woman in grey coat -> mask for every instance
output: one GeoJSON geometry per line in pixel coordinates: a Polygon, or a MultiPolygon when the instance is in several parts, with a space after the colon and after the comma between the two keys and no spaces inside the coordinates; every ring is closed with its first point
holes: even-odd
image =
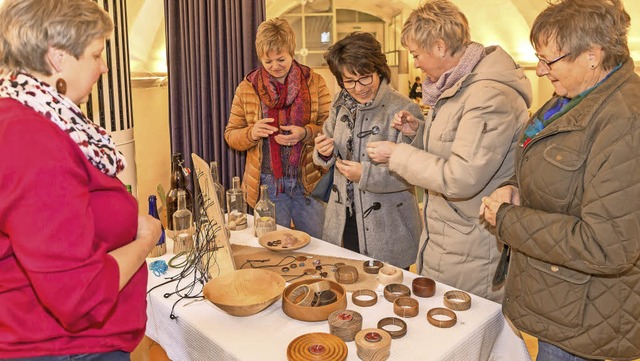
{"type": "Polygon", "coordinates": [[[371,141],[387,140],[395,142],[401,140],[402,134],[389,126],[393,116],[402,109],[422,119],[421,109],[409,99],[396,92],[389,84],[390,71],[380,45],[372,35],[367,33],[352,33],[332,46],[325,55],[328,65],[343,90],[335,98],[328,118],[323,127],[323,133],[315,139],[314,163],[327,167],[335,164],[334,185],[327,206],[323,234],[324,240],[402,268],[407,268],[414,262],[419,240],[421,226],[414,188],[397,175],[390,173],[388,167],[371,161],[366,153],[367,144],[371,141]]]}

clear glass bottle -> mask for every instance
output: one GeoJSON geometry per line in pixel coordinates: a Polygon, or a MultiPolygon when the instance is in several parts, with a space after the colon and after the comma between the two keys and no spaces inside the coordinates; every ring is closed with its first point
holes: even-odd
{"type": "Polygon", "coordinates": [[[232,180],[232,188],[226,191],[227,213],[228,211],[227,227],[231,230],[242,230],[247,228],[247,209],[245,197],[240,185],[240,177],[236,176],[232,180]]]}
{"type": "Polygon", "coordinates": [[[269,232],[277,230],[276,219],[276,206],[268,197],[268,185],[260,185],[260,198],[254,209],[254,234],[257,238],[269,232]]]}
{"type": "Polygon", "coordinates": [[[189,252],[194,248],[193,233],[193,220],[191,211],[186,208],[186,199],[187,193],[183,190],[178,190],[178,208],[173,215],[173,223],[175,232],[174,239],[174,254],[178,254],[182,252],[189,252]]]}
{"type": "Polygon", "coordinates": [[[212,177],[214,189],[218,197],[219,204],[223,215],[226,213],[225,191],[222,185],[219,180],[218,172],[218,168],[217,161],[210,161],[210,172],[212,177]]]}
{"type": "Polygon", "coordinates": [[[166,196],[167,222],[167,229],[171,231],[169,234],[174,236],[173,231],[175,231],[173,223],[173,215],[176,210],[177,212],[178,204],[178,191],[183,189],[186,193],[186,209],[193,211],[192,197],[191,193],[186,186],[186,177],[183,168],[184,159],[181,153],[176,153],[172,155],[171,178],[171,187],[166,196]]]}
{"type": "MultiPolygon", "coordinates": [[[[166,237],[164,228],[161,224],[162,230],[161,235],[159,239],[156,244],[156,246],[151,252],[150,257],[157,257],[166,254],[166,237]]],[[[155,218],[159,220],[159,216],[157,208],[157,200],[155,195],[150,195],[148,199],[148,214],[155,218]]]]}

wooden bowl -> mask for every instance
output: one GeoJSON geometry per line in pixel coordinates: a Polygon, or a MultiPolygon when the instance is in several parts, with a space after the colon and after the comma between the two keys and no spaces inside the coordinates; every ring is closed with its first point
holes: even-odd
{"type": "Polygon", "coordinates": [[[330,283],[330,288],[336,295],[336,302],[322,306],[303,306],[292,303],[289,299],[290,293],[297,287],[301,285],[309,284],[320,281],[319,279],[307,279],[292,283],[286,287],[282,293],[282,306],[284,313],[290,317],[298,320],[314,322],[319,321],[326,321],[331,313],[338,310],[345,310],[347,305],[346,291],[343,286],[333,281],[327,280],[323,281],[330,283]]]}
{"type": "Polygon", "coordinates": [[[276,252],[285,252],[299,249],[310,243],[310,236],[306,233],[301,231],[285,229],[283,230],[279,230],[267,233],[258,238],[258,242],[263,247],[276,252]],[[281,241],[277,244],[271,244],[278,241],[281,241]]]}
{"type": "Polygon", "coordinates": [[[261,269],[242,269],[225,273],[218,277],[213,279],[206,284],[203,289],[204,297],[219,308],[228,313],[235,316],[247,316],[255,314],[266,308],[275,302],[281,294],[285,286],[285,281],[282,276],[272,271],[261,269]]]}

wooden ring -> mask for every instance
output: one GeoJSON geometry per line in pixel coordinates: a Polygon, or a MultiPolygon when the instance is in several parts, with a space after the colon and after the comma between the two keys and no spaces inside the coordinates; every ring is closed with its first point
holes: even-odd
{"type": "Polygon", "coordinates": [[[393,266],[386,265],[379,270],[377,278],[379,283],[386,286],[386,285],[394,283],[402,283],[403,279],[403,272],[399,269],[393,266]]]}
{"type": "Polygon", "coordinates": [[[306,285],[309,287],[310,292],[317,293],[328,290],[330,290],[331,286],[329,282],[325,280],[320,280],[313,282],[306,285]]]}
{"type": "Polygon", "coordinates": [[[468,310],[471,306],[471,296],[467,293],[463,291],[453,290],[455,291],[449,291],[444,294],[443,302],[447,308],[457,311],[461,311],[468,310]]]}
{"type": "Polygon", "coordinates": [[[335,275],[336,282],[344,284],[352,284],[357,282],[358,278],[358,271],[355,266],[347,265],[344,265],[337,267],[335,275]]]}
{"type": "Polygon", "coordinates": [[[413,294],[419,297],[431,297],[435,294],[436,290],[436,285],[435,281],[429,278],[425,277],[417,277],[412,282],[412,288],[413,294]]]}
{"type": "Polygon", "coordinates": [[[400,338],[406,335],[407,331],[407,324],[402,320],[398,318],[394,317],[387,317],[380,320],[377,324],[377,328],[386,331],[390,335],[392,339],[400,338]],[[386,326],[396,326],[401,328],[398,330],[390,330],[383,328],[386,326]]]}
{"type": "Polygon", "coordinates": [[[290,302],[296,305],[303,306],[311,306],[315,295],[315,293],[311,291],[309,285],[306,284],[302,284],[293,289],[289,295],[288,298],[290,302]]]}
{"type": "Polygon", "coordinates": [[[455,325],[457,321],[457,316],[454,312],[446,308],[433,308],[428,311],[426,316],[429,323],[435,327],[444,328],[449,328],[455,325]],[[440,320],[433,318],[437,315],[441,315],[451,318],[448,320],[440,320]]]}
{"type": "Polygon", "coordinates": [[[411,290],[406,286],[402,284],[396,283],[385,286],[383,293],[386,300],[393,303],[398,297],[407,296],[411,296],[411,290]]]}
{"type": "Polygon", "coordinates": [[[365,261],[363,264],[363,269],[365,273],[372,274],[378,274],[379,270],[385,265],[380,261],[376,260],[368,260],[370,261],[365,261]]]}
{"type": "Polygon", "coordinates": [[[368,289],[363,289],[352,292],[352,303],[358,306],[363,307],[369,307],[375,305],[377,302],[378,297],[376,292],[368,289]],[[372,298],[367,300],[360,299],[360,296],[369,296],[372,298]]]}
{"type": "Polygon", "coordinates": [[[393,309],[395,314],[401,317],[407,318],[416,317],[419,313],[419,303],[416,299],[405,296],[396,298],[394,301],[393,309]]]}

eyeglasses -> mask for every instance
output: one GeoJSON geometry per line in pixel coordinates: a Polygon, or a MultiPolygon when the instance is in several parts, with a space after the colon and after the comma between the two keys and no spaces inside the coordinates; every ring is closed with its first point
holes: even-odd
{"type": "Polygon", "coordinates": [[[373,72],[372,74],[360,78],[356,80],[344,80],[342,86],[346,89],[354,89],[356,85],[356,83],[358,83],[363,86],[367,86],[373,83],[373,72]]]}
{"type": "Polygon", "coordinates": [[[571,54],[570,52],[569,52],[554,59],[550,61],[548,61],[542,58],[536,53],[535,55],[540,63],[548,70],[551,70],[551,65],[563,59],[571,54]]]}

